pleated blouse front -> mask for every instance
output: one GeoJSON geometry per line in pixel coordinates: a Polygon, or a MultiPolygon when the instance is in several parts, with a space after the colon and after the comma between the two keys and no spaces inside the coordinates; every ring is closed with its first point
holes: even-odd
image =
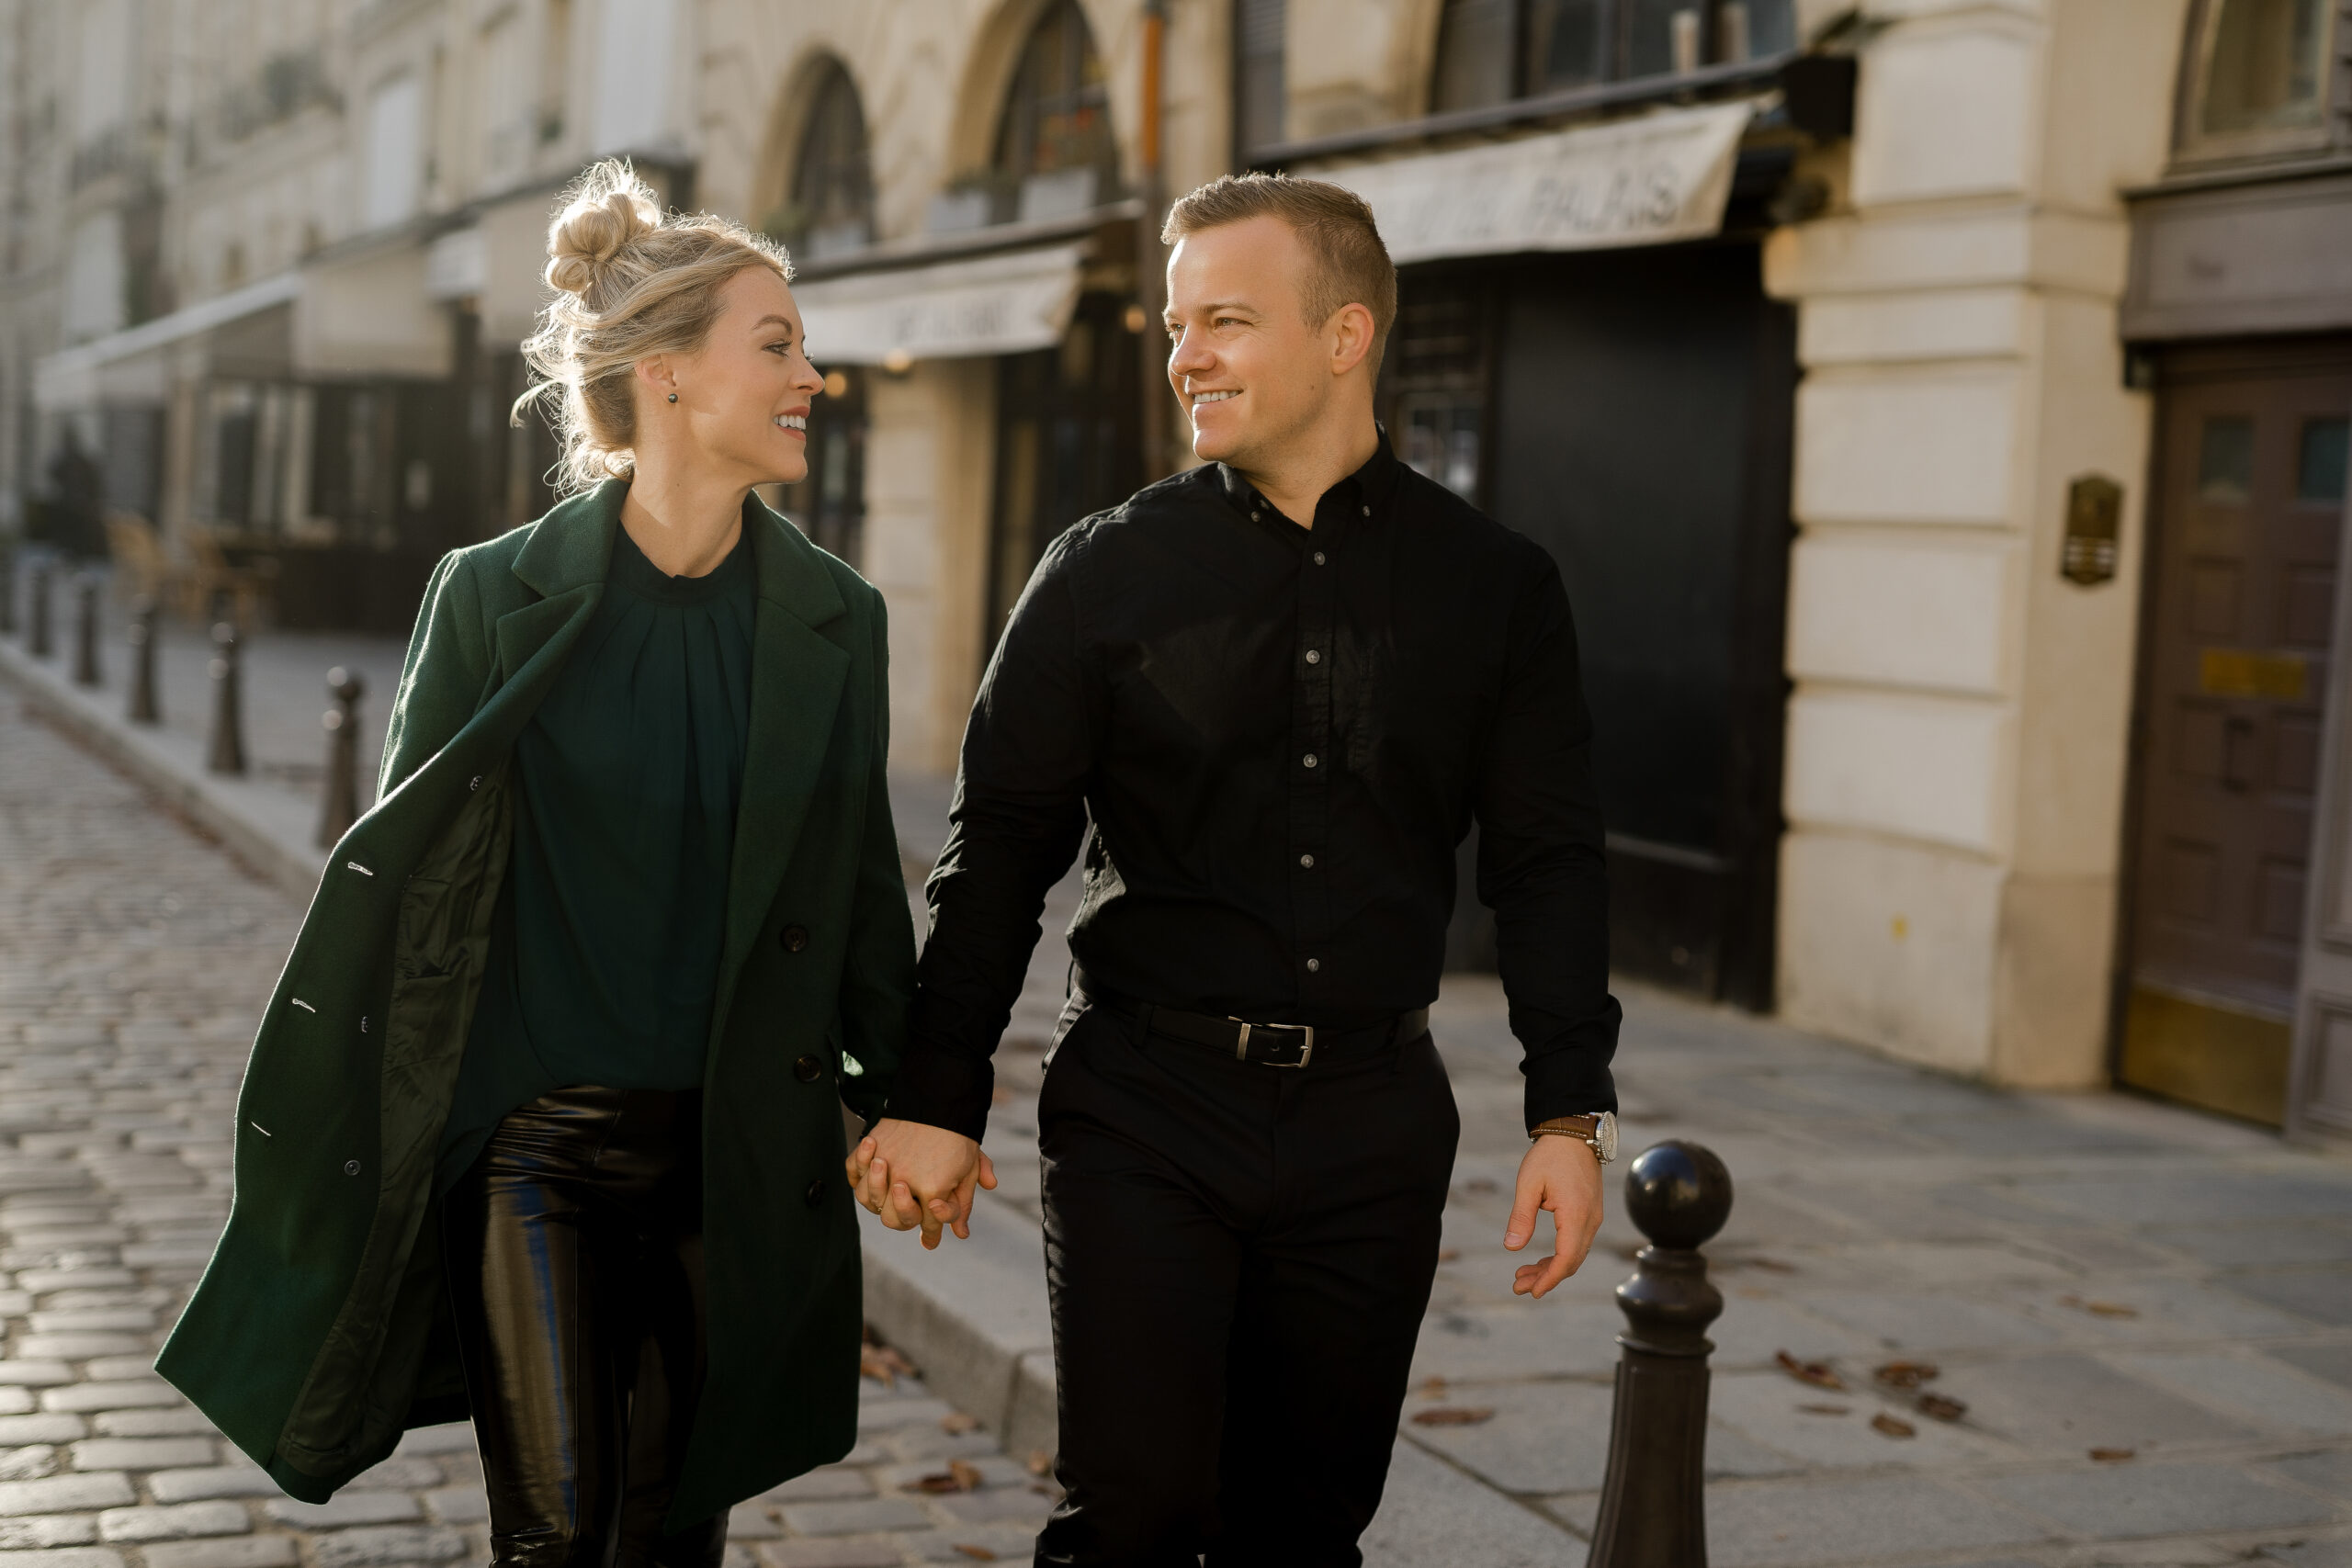
{"type": "Polygon", "coordinates": [[[515,808],[513,858],[493,927],[491,955],[437,1167],[443,1187],[466,1169],[498,1121],[523,1102],[565,1086],[682,1089],[701,1085],[723,935],[729,871],[748,741],[757,578],[747,535],[715,570],[696,579],[664,576],[622,529],[616,528],[605,592],[596,613],[514,750],[515,808]]]}

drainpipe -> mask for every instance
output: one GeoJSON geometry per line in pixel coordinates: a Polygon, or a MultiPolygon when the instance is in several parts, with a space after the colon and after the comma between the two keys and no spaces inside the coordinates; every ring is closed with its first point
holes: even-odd
{"type": "Polygon", "coordinates": [[[1136,297],[1144,318],[1138,340],[1142,398],[1139,424],[1141,470],[1147,483],[1170,473],[1167,409],[1166,346],[1160,321],[1164,301],[1166,256],[1159,235],[1167,203],[1162,165],[1164,46],[1167,20],[1167,0],[1144,0],[1140,136],[1140,194],[1145,210],[1136,231],[1136,297]]]}

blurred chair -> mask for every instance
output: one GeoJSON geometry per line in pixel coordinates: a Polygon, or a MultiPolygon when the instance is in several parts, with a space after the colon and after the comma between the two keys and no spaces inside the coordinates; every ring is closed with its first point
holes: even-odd
{"type": "Polygon", "coordinates": [[[176,594],[181,575],[164,551],[153,525],[144,516],[127,511],[107,511],[103,520],[108,552],[115,567],[114,584],[117,593],[130,603],[143,597],[162,603],[167,594],[176,594]]]}
{"type": "Polygon", "coordinates": [[[214,617],[214,606],[224,594],[233,603],[233,622],[244,632],[259,627],[261,612],[266,607],[274,590],[277,562],[266,559],[244,566],[232,565],[213,531],[192,524],[183,528],[192,564],[183,603],[186,615],[200,622],[214,617]]]}

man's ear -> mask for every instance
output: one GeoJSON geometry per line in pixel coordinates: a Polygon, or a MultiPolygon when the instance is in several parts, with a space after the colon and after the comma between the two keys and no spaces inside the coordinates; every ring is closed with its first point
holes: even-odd
{"type": "Polygon", "coordinates": [[[1344,376],[1364,362],[1372,348],[1374,337],[1374,323],[1370,309],[1359,302],[1351,302],[1336,311],[1327,326],[1328,340],[1331,346],[1331,369],[1334,376],[1344,376]]]}

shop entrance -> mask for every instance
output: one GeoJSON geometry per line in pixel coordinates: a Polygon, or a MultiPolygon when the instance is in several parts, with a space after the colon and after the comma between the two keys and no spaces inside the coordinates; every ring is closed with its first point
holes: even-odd
{"type": "Polygon", "coordinates": [[[2142,658],[2120,1077],[2125,1084],[2255,1122],[2282,1121],[2325,705],[2352,399],[2352,341],[2265,349],[2179,351],[2166,360],[2159,407],[2152,567],[2142,658]]]}

